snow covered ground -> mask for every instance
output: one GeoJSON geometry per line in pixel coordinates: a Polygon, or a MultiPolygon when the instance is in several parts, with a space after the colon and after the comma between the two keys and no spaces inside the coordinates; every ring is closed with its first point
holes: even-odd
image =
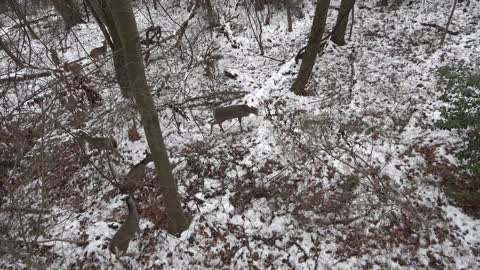
{"type": "MultiPolygon", "coordinates": [[[[108,243],[126,214],[120,193],[107,179],[118,179],[134,164],[141,160],[147,144],[140,128],[141,141],[128,141],[127,130],[136,116],[131,104],[123,99],[114,81],[113,65],[110,60],[98,70],[88,58],[81,61],[96,90],[102,95],[102,104],[87,110],[87,121],[81,128],[95,134],[112,135],[117,141],[122,159],[108,163],[104,156],[90,156],[91,162],[84,162],[73,135],[78,130],[70,114],[39,106],[24,108],[29,113],[46,111],[64,127],[49,131],[47,138],[59,142],[49,152],[59,151],[67,156],[61,165],[67,174],[62,184],[40,193],[41,179],[29,179],[29,184],[15,192],[22,204],[34,206],[40,201],[49,203],[49,211],[41,225],[43,232],[38,241],[53,239],[77,239],[85,242],[47,241],[34,246],[35,259],[45,262],[49,269],[123,269],[126,265],[134,269],[480,269],[480,221],[477,216],[465,213],[447,198],[441,184],[445,171],[459,164],[452,151],[462,141],[455,133],[433,128],[442,105],[436,87],[436,69],[446,65],[463,64],[478,69],[480,65],[480,2],[463,0],[456,9],[450,29],[459,35],[448,35],[444,45],[440,46],[441,32],[425,23],[445,26],[453,1],[406,1],[397,8],[380,7],[376,1],[358,1],[351,39],[342,48],[329,42],[316,63],[310,88],[316,95],[301,98],[288,91],[298,70],[293,57],[307,41],[315,4],[305,0],[305,18],[295,18],[292,33],[286,32],[286,11],[273,9],[271,24],[262,26],[265,56],[261,56],[244,11],[218,3],[220,14],[224,14],[238,49],[222,34],[205,32],[201,11],[190,25],[181,49],[171,49],[175,40],[153,51],[145,70],[160,114],[161,124],[184,207],[192,219],[190,227],[177,238],[165,232],[166,219],[152,164],[148,166],[145,182],[135,195],[141,217],[139,233],[129,247],[130,255],[123,258],[123,264],[113,258],[108,250],[108,243]],[[237,121],[225,122],[223,134],[216,126],[211,137],[208,121],[215,105],[245,102],[260,109],[259,116],[250,116],[242,121],[245,132],[241,134],[237,121]],[[206,76],[206,55],[211,48],[219,58],[211,79],[206,76]],[[199,97],[229,91],[247,91],[243,96],[213,100],[199,97]],[[224,70],[238,74],[237,79],[228,79],[224,70]]],[[[93,20],[60,37],[69,47],[60,56],[66,62],[86,56],[91,49],[101,45],[102,35],[93,20]]],[[[150,11],[152,20],[163,28],[163,36],[172,35],[188,14],[184,4],[173,6],[164,1],[171,18],[162,9],[150,11]]],[[[60,90],[50,83],[57,80],[54,75],[19,85],[27,90],[10,96],[10,106],[2,108],[2,115],[8,115],[23,96],[38,92],[47,99],[60,90]]],[[[42,39],[31,44],[35,66],[55,68],[47,58],[45,44],[58,44],[58,34],[42,28],[42,39]]],[[[135,16],[142,32],[150,25],[148,11],[138,2],[135,16]]],[[[26,266],[2,255],[0,266],[22,269],[26,266]]],[[[326,29],[333,28],[337,11],[330,9],[326,29]]],[[[3,16],[3,31],[13,34],[12,22],[3,16]]],[[[0,67],[2,77],[13,72],[3,60],[0,67]]],[[[61,19],[53,16],[48,22],[54,26],[61,19]]],[[[332,7],[339,7],[339,1],[332,1],[332,7]]]]}

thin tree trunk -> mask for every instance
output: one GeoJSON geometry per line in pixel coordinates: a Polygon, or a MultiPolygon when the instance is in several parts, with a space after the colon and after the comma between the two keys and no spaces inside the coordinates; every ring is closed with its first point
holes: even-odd
{"type": "Polygon", "coordinates": [[[351,38],[352,36],[355,17],[355,11],[354,13],[355,9],[353,5],[351,11],[351,19],[350,28],[348,40],[351,41],[351,38]]]}
{"type": "Polygon", "coordinates": [[[285,0],[285,2],[287,13],[287,20],[288,32],[292,32],[293,30],[292,23],[291,0],[285,0]]]}
{"type": "Polygon", "coordinates": [[[336,44],[341,46],[346,44],[345,40],[345,36],[348,23],[348,20],[349,14],[353,7],[355,2],[355,0],[342,0],[340,5],[340,9],[337,16],[336,23],[331,36],[331,40],[336,44]]]}
{"type": "Polygon", "coordinates": [[[249,21],[249,24],[251,28],[256,41],[259,46],[260,54],[264,56],[264,49],[262,37],[263,32],[262,21],[258,15],[258,11],[253,11],[252,13],[250,5],[247,2],[245,7],[247,12],[247,17],[249,21]]]}
{"type": "Polygon", "coordinates": [[[291,88],[291,90],[297,95],[306,95],[305,87],[311,75],[312,70],[314,65],[317,54],[320,48],[323,34],[324,33],[326,20],[330,3],[330,0],[318,0],[316,7],[315,14],[308,42],[303,55],[303,59],[301,65],[298,75],[291,88]]]}
{"type": "Polygon", "coordinates": [[[166,149],[163,140],[158,116],[146,79],[141,51],[140,40],[130,0],[108,0],[112,11],[113,18],[123,46],[123,53],[125,57],[127,65],[127,70],[130,86],[143,123],[147,141],[151,151],[158,176],[160,189],[162,193],[168,217],[168,231],[172,234],[177,235],[188,228],[189,221],[185,216],[182,209],[177,189],[176,181],[173,176],[166,149]]]}
{"type": "Polygon", "coordinates": [[[77,3],[73,0],[51,0],[52,3],[56,11],[60,14],[63,19],[65,23],[65,28],[68,30],[72,28],[74,26],[78,24],[85,23],[85,22],[81,17],[80,9],[77,3]]]}
{"type": "Polygon", "coordinates": [[[264,9],[264,0],[254,0],[255,11],[263,11],[264,9]]]}
{"type": "Polygon", "coordinates": [[[11,51],[10,50],[0,37],[0,50],[6,51],[5,52],[12,60],[18,67],[24,67],[23,61],[18,57],[11,51]]]}
{"type": "Polygon", "coordinates": [[[440,46],[444,46],[443,45],[445,41],[448,30],[451,23],[451,21],[453,17],[454,12],[456,8],[457,0],[454,0],[454,1],[451,12],[448,19],[447,23],[445,27],[445,30],[442,37],[440,44],[440,46]]]}

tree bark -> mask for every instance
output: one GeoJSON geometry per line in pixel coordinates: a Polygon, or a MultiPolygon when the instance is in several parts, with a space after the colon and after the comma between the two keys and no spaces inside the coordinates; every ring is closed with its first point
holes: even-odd
{"type": "Polygon", "coordinates": [[[315,14],[308,42],[303,55],[303,59],[301,65],[298,75],[291,88],[291,90],[297,95],[306,95],[305,86],[310,78],[317,54],[320,48],[323,34],[325,29],[325,25],[329,7],[330,0],[318,0],[316,7],[315,14]]]}
{"type": "Polygon", "coordinates": [[[56,11],[60,14],[63,19],[65,23],[65,28],[68,30],[72,28],[74,26],[81,23],[85,23],[85,22],[81,17],[80,9],[78,5],[75,1],[76,0],[51,0],[52,3],[56,11]]]}
{"type": "Polygon", "coordinates": [[[113,54],[113,60],[114,64],[115,76],[120,87],[123,96],[127,98],[131,98],[132,94],[130,91],[128,84],[128,76],[126,68],[125,69],[126,63],[124,53],[120,53],[123,51],[122,43],[120,39],[118,31],[115,25],[112,13],[110,8],[106,1],[107,0],[86,0],[87,5],[91,10],[92,14],[102,30],[103,35],[104,33],[105,40],[109,41],[111,36],[111,43],[109,44],[112,50],[113,54]],[[105,26],[108,30],[108,32],[106,31],[105,26]]]}
{"type": "Polygon", "coordinates": [[[292,15],[291,0],[284,0],[285,2],[287,14],[287,22],[288,32],[292,32],[293,31],[292,22],[292,15]]]}
{"type": "Polygon", "coordinates": [[[454,12],[456,8],[457,0],[454,0],[452,7],[451,12],[447,21],[447,23],[445,27],[445,30],[442,36],[441,43],[440,41],[440,46],[443,46],[444,43],[446,38],[447,33],[453,17],[454,12]]]}
{"type": "Polygon", "coordinates": [[[340,9],[337,16],[336,23],[331,36],[331,40],[336,44],[341,46],[346,44],[345,39],[345,35],[348,23],[348,20],[349,14],[353,7],[354,6],[355,0],[342,0],[340,5],[340,9]]]}
{"type": "Polygon", "coordinates": [[[140,40],[130,0],[108,0],[116,27],[123,46],[123,53],[127,64],[126,67],[132,94],[137,105],[145,131],[147,141],[151,151],[158,176],[160,189],[162,193],[168,217],[168,229],[169,233],[177,235],[188,228],[190,222],[185,216],[182,210],[176,184],[163,140],[158,117],[150,91],[146,81],[141,51],[140,40]]]}
{"type": "Polygon", "coordinates": [[[255,11],[263,11],[264,9],[264,4],[265,6],[264,0],[254,0],[255,11]]]}

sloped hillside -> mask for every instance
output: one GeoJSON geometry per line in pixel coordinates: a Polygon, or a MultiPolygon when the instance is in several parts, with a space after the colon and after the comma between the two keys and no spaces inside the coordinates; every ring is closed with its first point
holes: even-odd
{"type": "MultiPolygon", "coordinates": [[[[318,56],[308,87],[311,96],[297,96],[289,91],[300,67],[293,58],[307,42],[316,1],[300,1],[291,32],[287,31],[286,11],[281,4],[271,4],[269,24],[265,24],[267,9],[257,14],[262,24],[262,38],[265,54],[261,55],[256,38],[259,28],[252,25],[242,1],[212,1],[220,17],[220,26],[209,30],[206,12],[200,8],[194,15],[188,1],[161,0],[156,10],[150,1],[135,1],[134,6],[136,20],[143,39],[151,25],[160,26],[159,45],[147,48],[146,71],[184,209],[192,219],[190,227],[178,237],[166,233],[167,218],[152,162],[146,166],[145,177],[133,194],[140,215],[140,228],[128,249],[129,254],[118,260],[108,250],[109,242],[128,213],[118,185],[133,166],[143,159],[148,148],[135,104],[123,97],[116,81],[111,51],[96,61],[87,56],[92,49],[102,45],[103,36],[94,18],[65,32],[61,18],[50,7],[28,15],[31,20],[44,18],[32,26],[41,36],[39,40],[25,38],[16,21],[6,13],[1,15],[2,41],[7,35],[31,64],[20,69],[13,66],[4,51],[0,51],[1,149],[0,160],[16,160],[0,176],[1,231],[0,268],[97,269],[480,269],[480,227],[478,199],[469,204],[450,196],[447,183],[455,179],[461,183],[470,176],[457,154],[465,147],[460,131],[436,128],[435,121],[442,119],[441,110],[447,105],[441,98],[438,68],[461,66],[480,72],[480,1],[458,1],[444,44],[439,44],[454,1],[393,1],[385,6],[378,0],[359,1],[355,5],[353,25],[345,46],[338,46],[328,40],[318,56]],[[209,136],[212,111],[217,106],[244,103],[258,108],[259,114],[242,118],[243,133],[236,119],[223,123],[224,133],[216,125],[209,136]],[[82,132],[116,140],[116,151],[100,151],[82,143],[82,132]],[[55,48],[60,61],[81,63],[81,76],[56,65],[48,48],[55,48]],[[182,40],[175,36],[179,27],[190,18],[182,40]],[[23,80],[25,74],[37,74],[48,72],[45,76],[23,80]]],[[[332,1],[327,20],[327,32],[334,26],[340,1],[332,1]]]]}

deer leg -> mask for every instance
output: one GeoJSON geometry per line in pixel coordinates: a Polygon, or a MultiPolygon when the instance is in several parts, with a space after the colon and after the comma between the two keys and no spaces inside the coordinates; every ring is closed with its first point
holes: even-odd
{"type": "Polygon", "coordinates": [[[243,132],[243,130],[241,122],[241,118],[238,118],[238,119],[240,126],[241,132],[243,132]]]}
{"type": "Polygon", "coordinates": [[[219,125],[220,127],[222,132],[225,132],[220,122],[219,125]]]}

